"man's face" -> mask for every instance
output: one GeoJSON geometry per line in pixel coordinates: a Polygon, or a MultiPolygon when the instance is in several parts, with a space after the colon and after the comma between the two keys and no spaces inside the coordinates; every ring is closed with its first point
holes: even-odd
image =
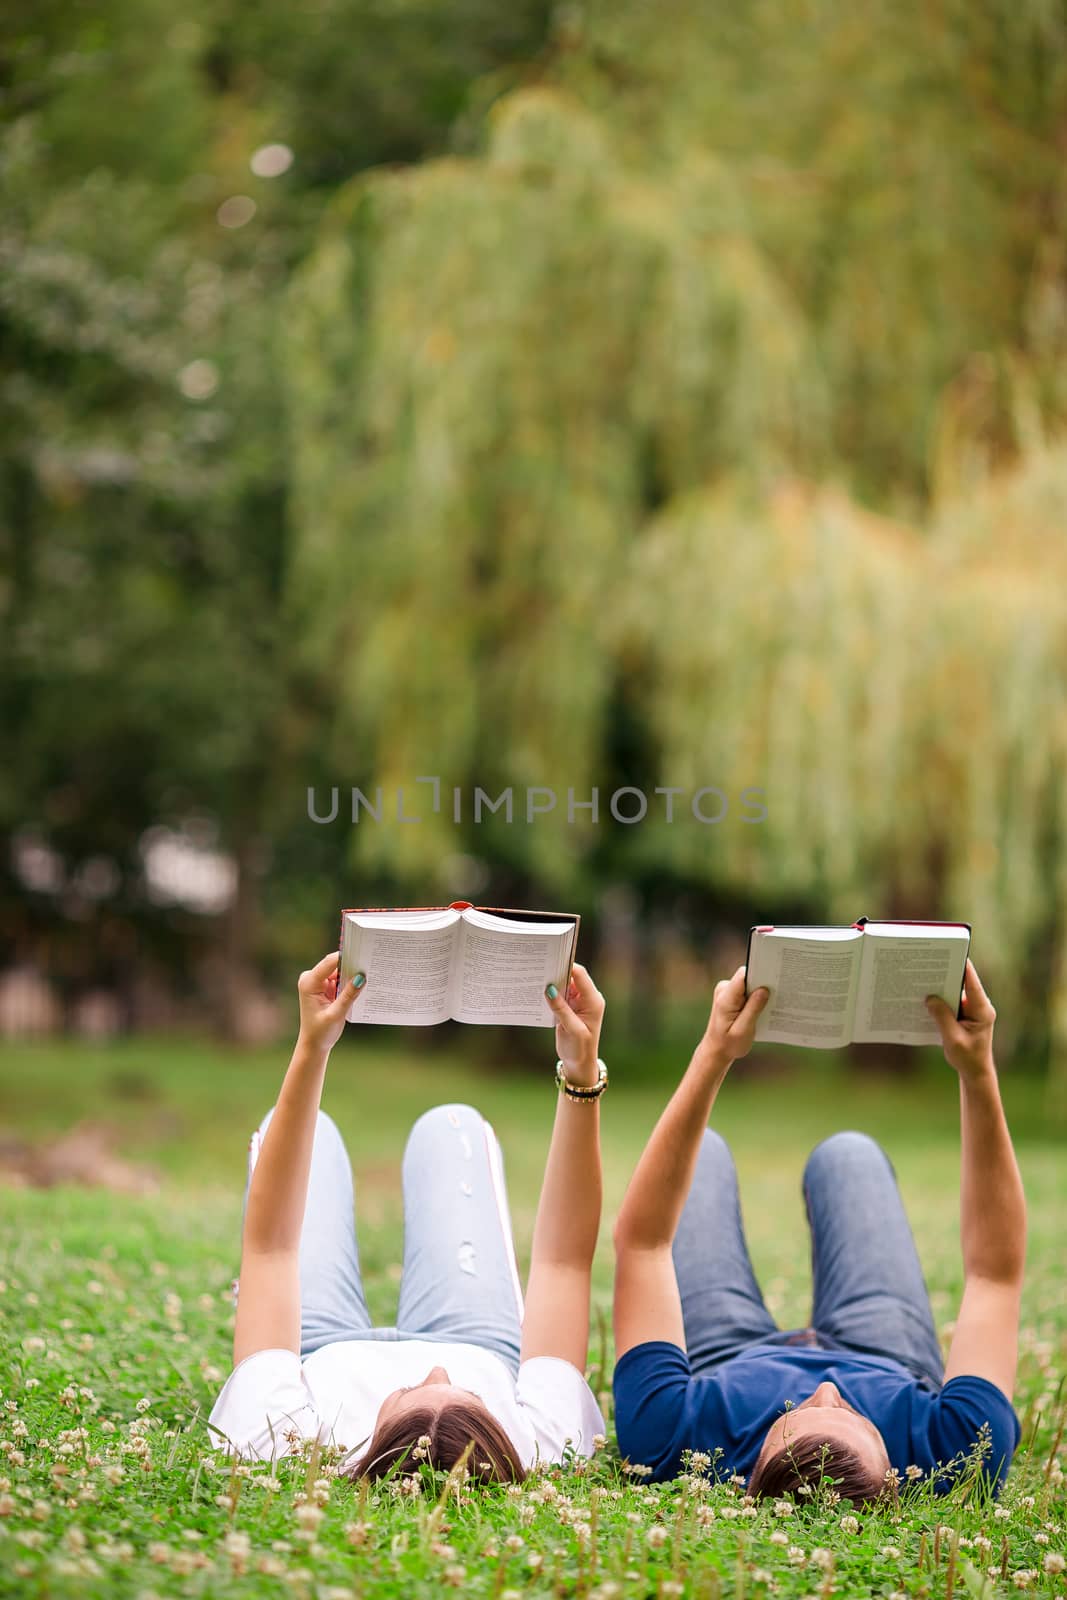
{"type": "Polygon", "coordinates": [[[808,1439],[831,1439],[841,1447],[855,1454],[868,1466],[873,1480],[882,1481],[890,1466],[883,1438],[875,1425],[846,1401],[833,1382],[821,1383],[808,1398],[788,1410],[772,1424],[765,1437],[756,1464],[756,1471],[769,1458],[808,1439]]]}

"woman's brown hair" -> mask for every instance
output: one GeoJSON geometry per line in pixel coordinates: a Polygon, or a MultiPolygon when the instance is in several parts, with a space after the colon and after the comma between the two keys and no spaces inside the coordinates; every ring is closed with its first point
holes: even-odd
{"type": "Polygon", "coordinates": [[[858,1506],[896,1497],[895,1483],[892,1479],[878,1478],[859,1455],[831,1439],[806,1438],[775,1453],[753,1471],[747,1490],[755,1498],[794,1495],[803,1484],[818,1490],[820,1485],[834,1489],[840,1497],[858,1506]]]}
{"type": "Polygon", "coordinates": [[[424,1462],[435,1469],[450,1470],[469,1449],[466,1466],[473,1481],[519,1483],[527,1476],[508,1434],[484,1408],[457,1400],[435,1409],[423,1408],[409,1410],[379,1426],[356,1462],[343,1470],[346,1476],[377,1481],[399,1464],[412,1473],[424,1462]],[[420,1449],[418,1441],[429,1441],[420,1449]]]}

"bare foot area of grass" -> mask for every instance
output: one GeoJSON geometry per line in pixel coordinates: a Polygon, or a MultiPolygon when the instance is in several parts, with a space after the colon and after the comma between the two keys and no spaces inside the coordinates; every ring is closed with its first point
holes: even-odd
{"type": "Polygon", "coordinates": [[[114,1153],[120,1138],[118,1130],[106,1122],[82,1121],[57,1137],[34,1141],[6,1135],[0,1139],[0,1186],[48,1188],[66,1184],[102,1188],[129,1195],[149,1195],[157,1193],[160,1185],[158,1172],[150,1166],[133,1164],[114,1153]]]}

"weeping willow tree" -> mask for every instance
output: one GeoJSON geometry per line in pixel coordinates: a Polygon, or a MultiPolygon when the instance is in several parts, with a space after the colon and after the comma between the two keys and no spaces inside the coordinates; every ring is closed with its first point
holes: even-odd
{"type": "MultiPolygon", "coordinates": [[[[860,9],[795,0],[714,6],[691,0],[586,0],[568,11],[566,41],[554,69],[555,79],[603,119],[610,140],[636,168],[668,175],[695,150],[716,152],[743,198],[748,232],[793,294],[816,340],[830,398],[817,465],[848,476],[864,496],[912,515],[931,493],[931,441],[945,390],[978,359],[1006,373],[1007,353],[1049,365],[1049,300],[1059,326],[1054,349],[1061,357],[1067,170],[1061,152],[1067,103],[1067,4],[1053,0],[870,0],[860,9]]],[[[1061,364],[1043,399],[1061,423],[1067,421],[1061,364]]],[[[1002,446],[1013,442],[1003,394],[994,397],[1002,446]]]]}
{"type": "MultiPolygon", "coordinates": [[[[289,330],[297,536],[290,581],[293,624],[307,670],[336,682],[335,761],[390,793],[423,773],[498,790],[547,784],[585,799],[597,783],[614,671],[608,636],[611,611],[648,510],[730,464],[768,475],[781,467],[822,400],[801,322],[767,264],[749,242],[725,173],[710,160],[683,167],[671,192],[635,179],[613,162],[597,123],[566,97],[541,89],[513,95],[496,107],[485,157],[362,178],[337,204],[327,233],[294,290],[289,330]]],[[[569,827],[562,803],[555,825],[522,832],[493,817],[481,840],[505,854],[514,849],[543,880],[565,884],[591,841],[591,818],[569,827]]],[[[356,858],[433,876],[457,837],[448,807],[416,828],[361,830],[356,858]]]]}
{"type": "MultiPolygon", "coordinates": [[[[924,172],[942,172],[916,240],[895,239],[910,190],[876,172],[863,188],[866,155],[808,175],[821,196],[788,251],[756,174],[713,139],[628,90],[655,75],[655,48],[621,82],[631,121],[603,104],[607,20],[599,57],[576,51],[566,91],[540,86],[498,100],[474,154],[364,177],[343,193],[292,292],[287,330],[296,531],[288,588],[294,638],[305,670],[330,689],[332,755],[341,773],[392,789],[428,772],[454,784],[567,786],[583,797],[599,782],[621,689],[654,755],[642,784],[765,789],[767,822],[724,836],[698,827],[631,829],[625,863],[683,874],[709,888],[807,904],[829,916],[935,914],[967,918],[1010,1040],[1024,1011],[1049,1018],[1061,1079],[1067,1071],[1067,959],[1061,909],[1067,887],[1065,549],[1056,498],[1067,458],[1051,440],[1063,412],[1061,275],[1054,254],[1025,263],[992,195],[934,247],[935,196],[952,188],[946,107],[923,122],[924,172]],[[993,286],[964,290],[972,224],[997,245],[993,286]],[[891,314],[925,272],[932,278],[905,322],[891,314]],[[885,516],[858,503],[880,483],[885,516]],[[827,259],[838,226],[841,261],[827,259]]],[[[494,817],[478,845],[562,890],[594,847],[591,823],[514,831],[494,817]]],[[[447,806],[417,828],[359,829],[352,859],[432,883],[457,838],[447,806]]],[[[897,126],[908,97],[891,73],[882,82],[883,127],[897,126]]],[[[693,61],[684,61],[679,102],[692,95],[693,61]]],[[[1025,39],[996,82],[1007,93],[1025,39]]]]}
{"type": "Polygon", "coordinates": [[[975,955],[1003,1012],[1002,1036],[1017,1041],[1029,1005],[1047,1015],[1060,1063],[1067,1059],[1067,551],[1063,540],[1049,547],[1054,505],[1067,489],[1067,449],[1040,452],[1012,477],[942,510],[925,536],[866,514],[838,493],[794,488],[762,500],[736,485],[697,493],[670,507],[650,527],[630,565],[630,599],[617,615],[618,647],[673,782],[695,786],[710,780],[730,791],[759,781],[766,791],[765,824],[739,831],[726,851],[713,851],[699,829],[663,830],[646,841],[677,870],[728,889],[751,887],[773,908],[777,898],[823,904],[834,921],[867,914],[960,917],[975,925],[975,955]]]}

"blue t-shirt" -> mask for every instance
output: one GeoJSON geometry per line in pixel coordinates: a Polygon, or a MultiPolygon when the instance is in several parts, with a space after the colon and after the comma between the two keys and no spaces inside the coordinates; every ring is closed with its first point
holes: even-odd
{"type": "MultiPolygon", "coordinates": [[[[631,1348],[618,1362],[614,1375],[615,1424],[622,1456],[652,1469],[652,1482],[676,1476],[684,1450],[722,1451],[716,1471],[749,1477],[768,1429],[787,1407],[808,1398],[822,1381],[832,1381],[845,1399],[879,1428],[891,1464],[903,1475],[910,1464],[927,1473],[974,1449],[982,1424],[988,1425],[992,1447],[982,1460],[983,1469],[999,1487],[1022,1432],[1013,1407],[1000,1388],[977,1376],[956,1376],[935,1393],[919,1383],[905,1367],[889,1358],[819,1348],[757,1345],[694,1378],[685,1350],[670,1342],[650,1341],[631,1348]]],[[[936,1486],[945,1491],[951,1484],[942,1476],[936,1486]]]]}

